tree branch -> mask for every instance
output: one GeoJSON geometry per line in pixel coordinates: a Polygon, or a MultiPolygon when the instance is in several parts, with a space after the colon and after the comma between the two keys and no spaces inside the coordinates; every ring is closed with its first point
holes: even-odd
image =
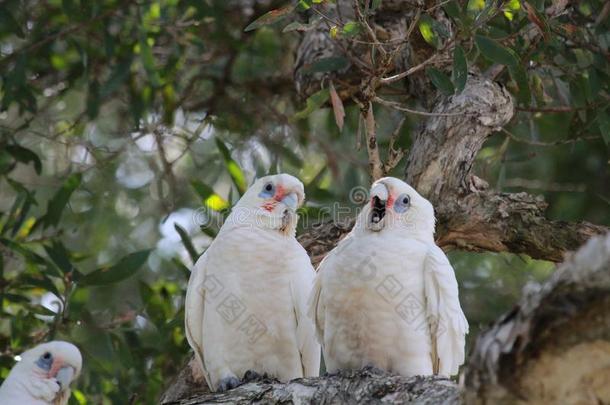
{"type": "Polygon", "coordinates": [[[530,286],[514,310],[499,319],[492,328],[479,336],[469,361],[465,378],[466,388],[466,403],[473,404],[502,403],[516,403],[525,399],[527,403],[608,403],[610,399],[608,364],[610,364],[610,234],[591,240],[560,267],[543,286],[530,286]]]}
{"type": "Polygon", "coordinates": [[[419,376],[408,378],[389,374],[378,369],[366,368],[358,371],[347,370],[322,377],[297,379],[285,384],[266,378],[247,383],[225,393],[215,393],[199,394],[189,399],[170,401],[161,399],[161,405],[196,405],[220,403],[243,404],[261,403],[268,404],[300,403],[305,404],[331,403],[346,404],[380,403],[395,404],[415,403],[424,405],[431,404],[456,404],[460,403],[458,386],[450,380],[435,376],[423,377],[419,376]]]}

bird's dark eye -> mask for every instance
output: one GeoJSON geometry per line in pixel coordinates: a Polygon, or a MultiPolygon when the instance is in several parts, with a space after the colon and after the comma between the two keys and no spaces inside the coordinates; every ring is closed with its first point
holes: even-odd
{"type": "Polygon", "coordinates": [[[394,205],[394,210],[398,213],[402,213],[406,211],[409,208],[410,204],[410,197],[406,194],[401,194],[396,200],[395,204],[394,205]]]}
{"type": "Polygon", "coordinates": [[[53,357],[51,353],[49,352],[45,352],[44,354],[40,356],[40,358],[36,361],[36,365],[42,369],[47,371],[51,368],[53,361],[53,357]]]}
{"type": "Polygon", "coordinates": [[[268,198],[273,197],[273,196],[275,192],[275,186],[270,182],[264,185],[259,195],[262,198],[268,198]]]}

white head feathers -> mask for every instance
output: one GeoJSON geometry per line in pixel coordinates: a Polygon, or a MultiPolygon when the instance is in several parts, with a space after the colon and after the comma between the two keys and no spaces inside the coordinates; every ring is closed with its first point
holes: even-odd
{"type": "Polygon", "coordinates": [[[13,368],[0,388],[0,403],[8,405],[27,404],[37,404],[62,405],[67,403],[70,395],[70,385],[80,374],[82,366],[82,357],[77,347],[70,343],[62,341],[52,341],[37,346],[21,354],[21,359],[13,368]]]}
{"type": "Polygon", "coordinates": [[[386,177],[378,180],[372,185],[370,192],[370,199],[359,216],[356,225],[356,231],[361,232],[378,232],[386,230],[398,230],[405,231],[423,238],[430,238],[434,236],[435,220],[433,205],[414,189],[403,181],[393,177],[386,177]]]}
{"type": "Polygon", "coordinates": [[[288,235],[294,236],[296,228],[297,218],[296,211],[302,204],[304,200],[304,186],[297,178],[287,174],[278,174],[263,177],[257,180],[246,192],[233,208],[232,212],[226,222],[231,226],[255,226],[272,229],[276,229],[288,235]]]}

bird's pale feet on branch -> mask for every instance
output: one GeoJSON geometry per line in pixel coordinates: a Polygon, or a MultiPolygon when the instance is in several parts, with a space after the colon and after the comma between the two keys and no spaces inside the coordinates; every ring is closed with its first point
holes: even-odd
{"type": "Polygon", "coordinates": [[[218,391],[222,392],[227,391],[236,387],[240,385],[241,383],[239,379],[237,377],[233,376],[229,376],[222,379],[220,381],[218,385],[218,391]]]}

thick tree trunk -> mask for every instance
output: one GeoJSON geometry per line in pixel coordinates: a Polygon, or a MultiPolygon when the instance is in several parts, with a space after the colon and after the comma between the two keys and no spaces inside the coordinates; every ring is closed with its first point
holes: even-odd
{"type": "Polygon", "coordinates": [[[541,287],[529,288],[514,309],[496,322],[492,328],[479,336],[469,359],[466,375],[467,403],[489,404],[529,402],[535,403],[610,404],[610,234],[591,240],[556,270],[550,279],[541,287]]]}
{"type": "Polygon", "coordinates": [[[594,238],[557,269],[551,278],[541,286],[529,287],[513,310],[499,319],[490,329],[479,336],[465,367],[465,384],[460,390],[455,383],[441,377],[416,377],[408,378],[392,375],[373,369],[343,372],[315,378],[296,379],[286,384],[266,379],[247,383],[226,393],[205,393],[205,381],[192,375],[192,361],[166,392],[161,400],[161,404],[246,403],[347,403],[384,403],[394,404],[415,403],[476,404],[555,403],[560,402],[569,404],[610,403],[610,234],[594,238]]]}

